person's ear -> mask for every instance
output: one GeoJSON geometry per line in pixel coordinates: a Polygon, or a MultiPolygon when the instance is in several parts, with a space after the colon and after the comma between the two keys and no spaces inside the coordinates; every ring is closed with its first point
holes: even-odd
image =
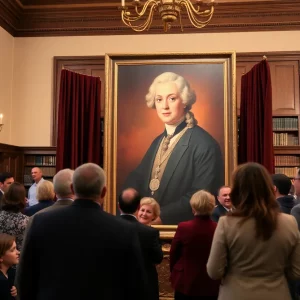
{"type": "Polygon", "coordinates": [[[107,191],[107,187],[105,186],[104,186],[101,192],[101,198],[103,199],[105,196],[107,191]]]}

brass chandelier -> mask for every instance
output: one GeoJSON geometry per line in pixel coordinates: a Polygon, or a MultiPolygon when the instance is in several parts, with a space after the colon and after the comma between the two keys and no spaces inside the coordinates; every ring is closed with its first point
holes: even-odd
{"type": "Polygon", "coordinates": [[[121,5],[120,9],[122,10],[121,15],[123,23],[135,31],[140,32],[149,29],[153,20],[154,13],[158,11],[158,13],[163,21],[164,31],[167,32],[171,27],[172,24],[178,21],[183,32],[182,17],[181,15],[184,8],[192,25],[197,28],[202,28],[210,22],[214,12],[214,0],[205,4],[201,1],[185,0],[148,0],[144,2],[137,0],[132,1],[131,6],[134,10],[134,14],[130,11],[129,7],[125,5],[125,0],[121,0],[121,5]]]}

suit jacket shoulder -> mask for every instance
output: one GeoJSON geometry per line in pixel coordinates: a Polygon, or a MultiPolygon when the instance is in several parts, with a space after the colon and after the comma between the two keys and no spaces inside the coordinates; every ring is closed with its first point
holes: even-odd
{"type": "Polygon", "coordinates": [[[108,300],[123,299],[130,299],[139,300],[144,297],[145,284],[146,278],[140,246],[135,226],[103,211],[99,205],[90,200],[75,200],[73,204],[56,210],[45,212],[34,217],[23,247],[17,273],[18,293],[21,299],[36,299],[38,294],[40,299],[54,299],[58,300],[71,299],[77,300],[84,299],[104,299],[108,300]],[[74,263],[78,255],[91,258],[85,262],[85,276],[78,276],[78,267],[74,263]],[[72,251],[65,251],[62,256],[61,249],[72,249],[72,251]],[[52,289],[44,289],[40,287],[50,285],[52,289]],[[41,285],[35,285],[38,280],[41,285]],[[85,289],[79,288],[83,286],[88,287],[85,289]],[[110,278],[114,278],[113,285],[110,278]],[[54,260],[48,260],[51,256],[54,260]],[[56,271],[59,265],[59,272],[56,271]]]}
{"type": "Polygon", "coordinates": [[[129,223],[133,224],[136,227],[138,234],[141,246],[144,256],[146,263],[157,264],[161,263],[161,262],[163,258],[163,253],[161,247],[161,245],[159,239],[159,231],[155,228],[139,223],[133,216],[127,215],[123,215],[122,214],[121,219],[125,220],[129,223]]]}
{"type": "Polygon", "coordinates": [[[192,146],[195,142],[198,146],[199,144],[199,140],[204,141],[201,143],[201,147],[207,148],[216,147],[219,149],[220,148],[218,142],[205,130],[197,125],[198,126],[194,126],[191,130],[192,130],[191,138],[191,142],[192,146]]]}
{"type": "Polygon", "coordinates": [[[220,203],[219,205],[214,208],[212,215],[212,220],[216,222],[218,222],[220,217],[226,215],[227,211],[220,203]]]}

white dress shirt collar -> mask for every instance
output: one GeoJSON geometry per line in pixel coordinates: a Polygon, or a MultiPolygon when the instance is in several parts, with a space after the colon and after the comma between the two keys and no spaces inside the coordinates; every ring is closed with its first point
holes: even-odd
{"type": "Polygon", "coordinates": [[[170,135],[174,133],[177,126],[182,123],[185,118],[185,116],[183,116],[181,120],[180,118],[180,121],[175,124],[170,125],[166,124],[165,125],[166,130],[168,135],[170,135]]]}

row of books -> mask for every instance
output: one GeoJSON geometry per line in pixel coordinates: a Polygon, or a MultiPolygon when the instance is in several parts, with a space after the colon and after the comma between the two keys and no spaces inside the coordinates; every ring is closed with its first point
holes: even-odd
{"type": "Polygon", "coordinates": [[[275,155],[274,159],[275,165],[276,166],[293,166],[297,165],[300,166],[300,156],[295,156],[279,155],[275,155]]]}
{"type": "Polygon", "coordinates": [[[56,156],[54,155],[26,155],[25,158],[25,164],[28,165],[44,166],[47,165],[56,165],[56,156]]]}
{"type": "MultiPolygon", "coordinates": [[[[53,177],[56,173],[56,168],[54,167],[40,167],[41,170],[43,174],[43,176],[49,177],[53,177]]],[[[31,172],[32,168],[30,167],[25,167],[24,174],[24,175],[28,175],[31,176],[31,172]]]]}
{"type": "Polygon", "coordinates": [[[298,118],[296,117],[284,117],[280,118],[273,118],[273,130],[298,130],[298,118]]]}
{"type": "Polygon", "coordinates": [[[29,174],[25,175],[24,176],[24,185],[27,186],[32,184],[33,182],[31,175],[27,175],[29,174]]]}
{"type": "Polygon", "coordinates": [[[298,169],[297,167],[275,167],[275,171],[276,175],[278,173],[284,174],[289,177],[292,178],[294,178],[296,173],[298,169]]]}
{"type": "Polygon", "coordinates": [[[273,145],[276,146],[290,146],[299,145],[299,140],[298,136],[292,135],[294,134],[284,133],[274,133],[273,131],[273,145]]]}

